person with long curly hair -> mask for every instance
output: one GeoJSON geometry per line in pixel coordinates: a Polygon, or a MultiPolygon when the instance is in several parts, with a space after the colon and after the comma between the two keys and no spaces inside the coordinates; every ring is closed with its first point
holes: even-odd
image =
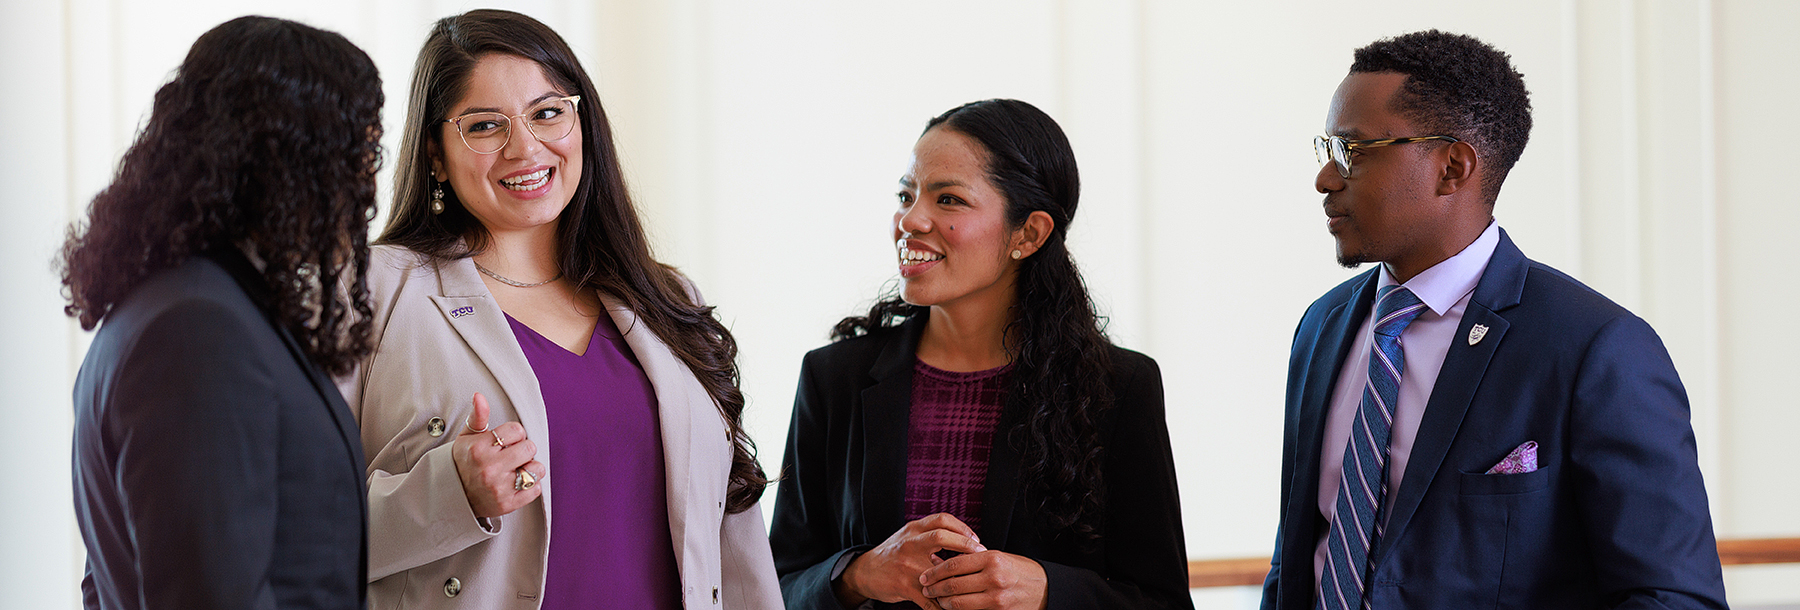
{"type": "Polygon", "coordinates": [[[778,608],[781,603],[758,502],[767,483],[744,431],[734,338],[682,274],[655,259],[624,180],[599,92],[564,40],[541,22],[510,11],[478,10],[438,20],[418,56],[397,169],[394,212],[370,256],[375,353],[339,384],[363,428],[372,523],[370,597],[373,608],[778,608]]]}
{"type": "Polygon", "coordinates": [[[74,491],[76,515],[88,555],[82,589],[86,608],[355,608],[363,606],[367,532],[362,450],[351,414],[327,374],[345,372],[370,349],[366,337],[371,312],[365,287],[368,220],[374,208],[383,94],[375,65],[366,54],[338,34],[279,19],[247,16],[224,23],[199,37],[171,81],[158,90],[148,122],[123,157],[114,181],[93,199],[85,227],[72,227],[60,259],[70,314],[95,335],[74,387],[74,491]]]}
{"type": "Polygon", "coordinates": [[[831,332],[835,343],[808,353],[803,362],[770,536],[786,601],[791,609],[847,608],[870,603],[952,610],[987,608],[1189,608],[1183,535],[1159,370],[1153,359],[1109,342],[1065,241],[1079,197],[1079,176],[1070,143],[1054,119],[1024,101],[997,99],[964,104],[931,120],[914,147],[912,166],[902,178],[892,228],[901,279],[898,294],[889,294],[864,315],[843,319],[831,332]]]}

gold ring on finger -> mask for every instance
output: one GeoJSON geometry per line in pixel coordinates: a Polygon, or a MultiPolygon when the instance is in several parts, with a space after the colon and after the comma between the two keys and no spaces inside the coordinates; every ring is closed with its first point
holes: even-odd
{"type": "Polygon", "coordinates": [[[514,486],[516,491],[523,491],[531,488],[535,485],[537,481],[535,477],[525,469],[521,468],[517,472],[514,486]]]}
{"type": "Polygon", "coordinates": [[[502,440],[497,431],[497,430],[491,431],[494,438],[494,442],[493,445],[497,447],[505,447],[506,445],[502,440]]]}

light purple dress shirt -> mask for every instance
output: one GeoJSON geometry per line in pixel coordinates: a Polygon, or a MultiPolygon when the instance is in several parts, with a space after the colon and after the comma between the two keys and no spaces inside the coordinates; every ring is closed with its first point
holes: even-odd
{"type": "MultiPolygon", "coordinates": [[[[1401,333],[1401,346],[1405,359],[1390,436],[1386,497],[1391,499],[1397,495],[1426,405],[1471,296],[1500,240],[1497,222],[1491,222],[1482,234],[1461,252],[1416,275],[1404,284],[1428,307],[1401,333]]],[[[1318,507],[1327,523],[1335,516],[1336,498],[1342,479],[1342,458],[1366,384],[1374,308],[1363,321],[1338,376],[1329,405],[1321,455],[1318,507]]],[[[1315,582],[1320,579],[1327,558],[1325,528],[1321,530],[1313,558],[1315,582]]],[[[1380,270],[1378,287],[1397,283],[1384,263],[1380,270]]],[[[1391,504],[1384,502],[1383,520],[1391,513],[1391,504]]]]}

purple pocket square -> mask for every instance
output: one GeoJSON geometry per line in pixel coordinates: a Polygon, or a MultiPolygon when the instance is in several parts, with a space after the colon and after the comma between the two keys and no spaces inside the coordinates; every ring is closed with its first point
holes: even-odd
{"type": "Polygon", "coordinates": [[[1537,443],[1533,441],[1527,441],[1516,448],[1498,463],[1488,470],[1485,474],[1520,474],[1533,472],[1538,469],[1537,450],[1537,443]]]}

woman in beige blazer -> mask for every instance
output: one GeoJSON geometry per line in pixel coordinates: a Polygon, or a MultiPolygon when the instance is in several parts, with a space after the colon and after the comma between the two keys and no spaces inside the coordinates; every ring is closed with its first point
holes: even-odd
{"type": "Polygon", "coordinates": [[[370,511],[369,602],[371,608],[577,608],[600,607],[779,608],[781,602],[757,499],[767,484],[742,428],[733,339],[683,277],[653,259],[628,194],[595,87],[563,40],[543,24],[516,12],[481,10],[440,20],[429,35],[416,66],[397,173],[395,206],[368,268],[376,352],[339,385],[361,425],[367,455],[370,511]],[[618,366],[592,375],[583,363],[599,356],[618,366]]]}

